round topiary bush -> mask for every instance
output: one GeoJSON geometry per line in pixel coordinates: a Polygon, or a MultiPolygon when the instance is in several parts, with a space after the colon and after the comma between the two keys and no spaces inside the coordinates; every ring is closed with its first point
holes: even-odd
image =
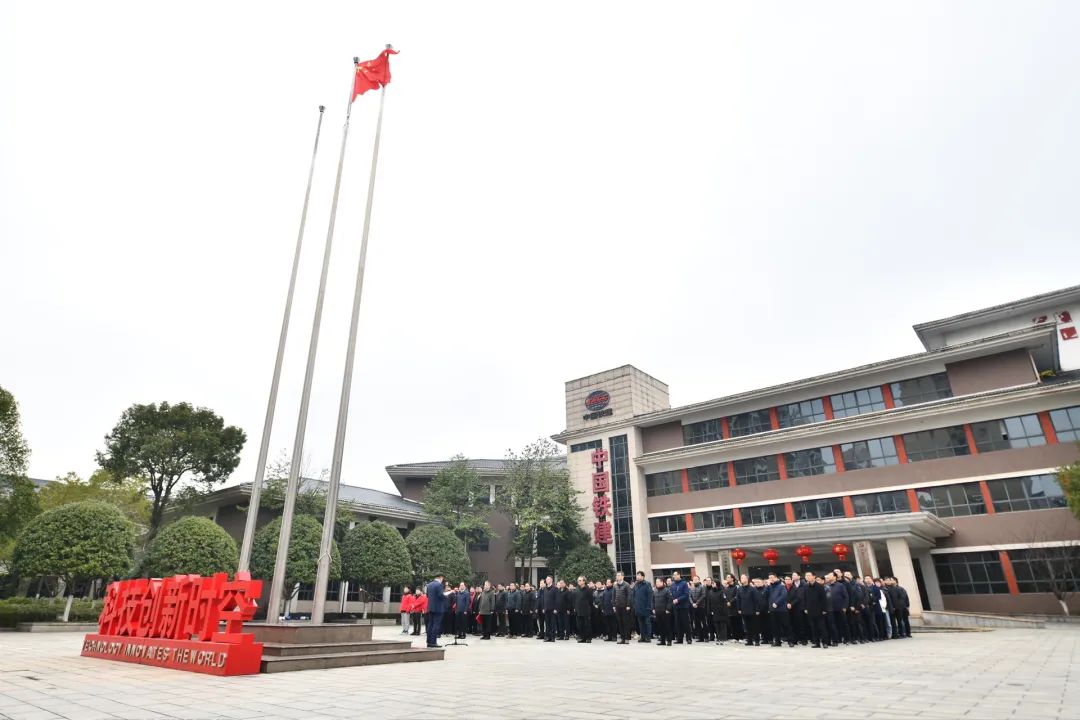
{"type": "Polygon", "coordinates": [[[235,540],[219,525],[206,517],[188,516],[180,519],[164,527],[151,543],[144,561],[142,575],[152,577],[164,577],[179,574],[194,574],[208,576],[218,572],[234,573],[238,563],[238,549],[235,540]]]}
{"type": "Polygon", "coordinates": [[[376,521],[358,525],[347,532],[341,545],[343,575],[364,585],[385,586],[398,586],[408,583],[412,576],[412,564],[405,540],[397,530],[385,522],[376,521]]]}
{"type": "Polygon", "coordinates": [[[108,579],[131,572],[136,536],[136,528],[115,505],[89,501],[67,504],[45,512],[28,523],[19,534],[14,550],[13,564],[21,577],[57,576],[63,578],[70,588],[78,581],[100,578],[108,579]]]}
{"type": "Polygon", "coordinates": [[[578,577],[583,576],[588,580],[600,580],[615,579],[615,569],[607,552],[595,545],[584,545],[571,550],[556,569],[558,577],[571,583],[575,582],[578,577]]]}
{"type": "MultiPolygon", "coordinates": [[[[287,597],[295,583],[314,583],[316,579],[322,532],[322,524],[313,517],[306,515],[296,515],[293,520],[287,560],[284,592],[287,597]]],[[[272,581],[279,536],[281,529],[281,518],[269,523],[257,532],[253,541],[251,564],[252,577],[262,579],[268,586],[272,581]]],[[[341,559],[337,544],[333,541],[331,552],[330,578],[338,580],[341,576],[341,559]]]]}
{"type": "Polygon", "coordinates": [[[457,538],[449,528],[441,525],[424,525],[412,531],[406,539],[406,544],[412,563],[414,578],[419,582],[426,582],[432,580],[436,572],[442,572],[452,587],[460,582],[469,582],[472,574],[471,562],[462,542],[457,538]]]}

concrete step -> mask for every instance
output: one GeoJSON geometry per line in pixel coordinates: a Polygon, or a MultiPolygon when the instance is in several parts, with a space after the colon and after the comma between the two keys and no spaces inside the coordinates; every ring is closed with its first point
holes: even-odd
{"type": "Polygon", "coordinates": [[[912,624],[911,628],[912,634],[933,633],[952,633],[975,632],[989,632],[992,628],[969,626],[946,626],[918,625],[912,624]]]}
{"type": "Polygon", "coordinates": [[[410,648],[409,649],[387,650],[293,656],[263,656],[261,664],[261,672],[267,673],[373,665],[443,660],[444,649],[410,648]]]}
{"type": "Polygon", "coordinates": [[[293,644],[289,643],[263,643],[263,655],[279,657],[294,656],[334,654],[409,649],[412,645],[407,641],[371,641],[293,644]]]}
{"type": "Polygon", "coordinates": [[[256,642],[284,644],[302,644],[370,641],[372,637],[372,626],[360,624],[332,624],[312,625],[306,622],[271,624],[262,623],[246,623],[243,631],[253,633],[256,642]]]}

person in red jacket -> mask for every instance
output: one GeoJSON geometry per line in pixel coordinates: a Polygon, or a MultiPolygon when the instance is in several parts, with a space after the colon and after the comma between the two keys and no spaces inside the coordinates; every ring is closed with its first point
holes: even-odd
{"type": "Polygon", "coordinates": [[[408,634],[410,627],[410,616],[413,599],[409,586],[404,586],[402,592],[400,605],[401,621],[401,634],[408,634]]]}
{"type": "Polygon", "coordinates": [[[411,608],[411,615],[413,627],[412,635],[417,636],[421,635],[421,617],[424,621],[424,626],[426,630],[428,601],[426,595],[424,595],[421,588],[417,586],[411,608]]]}

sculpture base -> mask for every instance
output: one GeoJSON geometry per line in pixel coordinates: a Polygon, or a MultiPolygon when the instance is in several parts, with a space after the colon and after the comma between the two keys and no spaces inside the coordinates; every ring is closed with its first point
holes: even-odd
{"type": "Polygon", "coordinates": [[[81,653],[85,657],[91,657],[222,676],[259,674],[263,648],[261,643],[250,642],[241,644],[122,636],[111,636],[92,633],[86,635],[81,653]]]}

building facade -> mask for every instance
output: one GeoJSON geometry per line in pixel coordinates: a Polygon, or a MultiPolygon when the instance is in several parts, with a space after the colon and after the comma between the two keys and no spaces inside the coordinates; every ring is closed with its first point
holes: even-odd
{"type": "MultiPolygon", "coordinates": [[[[910,589],[913,615],[929,609],[998,612],[1062,612],[1047,588],[1047,558],[1066,557],[1080,545],[1080,525],[1067,508],[1055,471],[1077,460],[1080,435],[1080,340],[1078,336],[1079,286],[915,326],[924,352],[671,409],[666,384],[629,365],[566,382],[566,429],[553,438],[567,446],[570,476],[592,506],[595,486],[607,488],[600,506],[610,527],[609,553],[619,570],[665,576],[675,569],[713,576],[725,572],[844,568],[860,574],[894,575],[910,589]]],[[[585,529],[599,530],[591,516],[585,529]]]]}

